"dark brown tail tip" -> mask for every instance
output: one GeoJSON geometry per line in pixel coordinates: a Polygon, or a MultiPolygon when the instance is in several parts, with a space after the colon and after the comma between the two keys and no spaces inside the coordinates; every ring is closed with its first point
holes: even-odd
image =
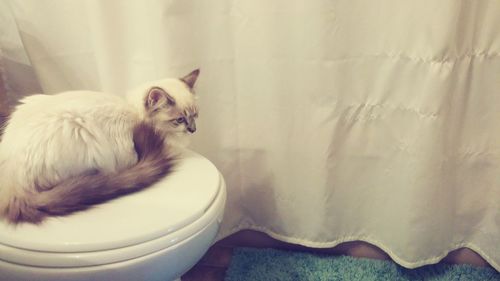
{"type": "Polygon", "coordinates": [[[46,215],[42,212],[39,211],[28,203],[25,199],[15,198],[12,198],[6,211],[6,218],[10,223],[17,224],[25,222],[31,223],[38,224],[42,222],[46,215]]]}

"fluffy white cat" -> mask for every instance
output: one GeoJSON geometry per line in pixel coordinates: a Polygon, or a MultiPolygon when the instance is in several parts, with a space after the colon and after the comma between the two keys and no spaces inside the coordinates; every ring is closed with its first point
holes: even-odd
{"type": "Polygon", "coordinates": [[[5,123],[3,135],[0,144],[0,216],[13,223],[24,222],[40,223],[47,216],[68,214],[146,187],[168,174],[175,158],[171,147],[180,144],[180,139],[196,130],[197,108],[193,88],[200,70],[196,70],[179,80],[171,78],[147,83],[129,92],[126,99],[100,92],[82,91],[65,92],[54,95],[35,95],[24,98],[5,123]]]}

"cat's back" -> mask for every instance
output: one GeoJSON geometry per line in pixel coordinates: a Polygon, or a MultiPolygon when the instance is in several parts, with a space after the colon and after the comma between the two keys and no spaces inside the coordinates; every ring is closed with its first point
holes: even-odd
{"type": "Polygon", "coordinates": [[[8,129],[20,129],[31,130],[30,127],[53,125],[62,122],[84,120],[88,123],[94,120],[97,122],[101,120],[111,120],[115,116],[126,116],[135,117],[132,108],[120,97],[105,93],[89,91],[70,91],[52,95],[40,95],[40,94],[29,96],[21,100],[19,105],[15,109],[9,121],[8,129]]]}
{"type": "Polygon", "coordinates": [[[108,171],[113,171],[129,165],[136,161],[131,134],[133,126],[138,122],[138,115],[134,110],[124,99],[110,94],[86,91],[75,91],[51,95],[35,95],[24,98],[14,110],[5,129],[2,141],[0,145],[0,167],[3,161],[5,165],[26,167],[26,170],[32,171],[25,181],[31,181],[35,180],[52,184],[57,181],[92,169],[102,169],[108,171]]]}

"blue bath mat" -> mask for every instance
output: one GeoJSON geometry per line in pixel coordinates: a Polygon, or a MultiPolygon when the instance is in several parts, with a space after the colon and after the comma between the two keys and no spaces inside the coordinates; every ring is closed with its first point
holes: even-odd
{"type": "Polygon", "coordinates": [[[464,265],[450,265],[442,264],[426,266],[412,270],[406,269],[390,261],[356,258],[345,256],[318,255],[308,253],[284,251],[269,249],[235,248],[231,262],[226,274],[225,281],[321,281],[325,280],[358,281],[412,281],[416,280],[443,281],[500,281],[500,273],[490,268],[481,268],[464,265]]]}

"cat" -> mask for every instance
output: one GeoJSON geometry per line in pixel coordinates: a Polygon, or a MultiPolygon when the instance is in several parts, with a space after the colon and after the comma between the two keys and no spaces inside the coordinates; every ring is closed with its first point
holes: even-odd
{"type": "Polygon", "coordinates": [[[196,131],[197,105],[193,88],[199,74],[198,69],[179,79],[170,78],[147,83],[128,92],[125,99],[106,93],[86,91],[73,91],[50,95],[33,95],[22,99],[7,120],[0,146],[0,217],[13,224],[24,222],[39,224],[48,216],[61,216],[87,209],[95,205],[129,193],[135,192],[149,186],[171,172],[176,161],[176,149],[180,144],[179,139],[196,131]]]}

